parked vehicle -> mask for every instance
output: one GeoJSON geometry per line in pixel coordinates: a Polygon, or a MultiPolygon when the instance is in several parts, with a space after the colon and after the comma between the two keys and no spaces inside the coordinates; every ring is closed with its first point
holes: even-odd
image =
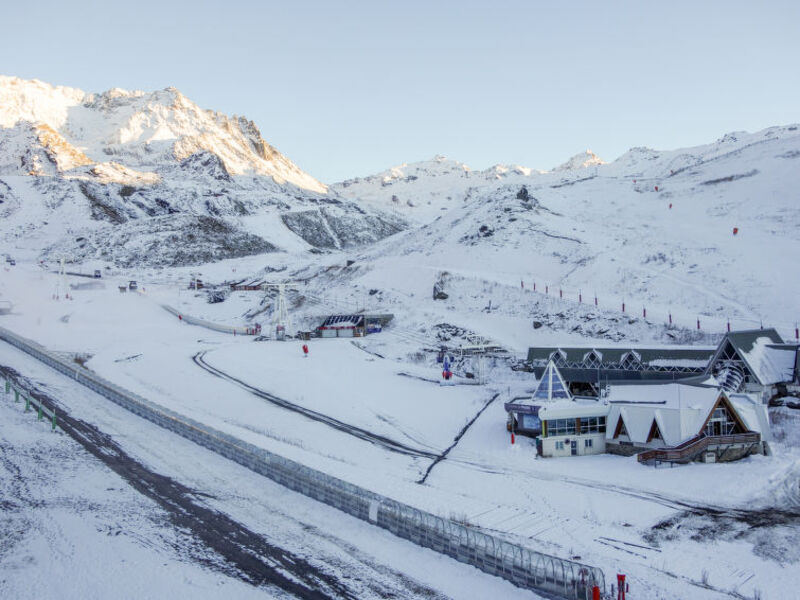
{"type": "Polygon", "coordinates": [[[134,280],[130,280],[132,281],[129,281],[128,289],[132,291],[137,290],[138,288],[137,282],[134,280]]]}
{"type": "Polygon", "coordinates": [[[95,269],[97,270],[94,270],[94,278],[101,278],[102,276],[101,272],[99,269],[95,269]]]}

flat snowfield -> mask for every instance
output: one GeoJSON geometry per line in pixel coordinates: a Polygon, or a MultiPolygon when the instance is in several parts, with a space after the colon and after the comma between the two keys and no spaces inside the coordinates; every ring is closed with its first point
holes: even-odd
{"type": "MultiPolygon", "coordinates": [[[[616,572],[627,573],[638,598],[724,598],[732,595],[783,597],[800,583],[796,567],[797,495],[790,493],[800,471],[800,453],[792,443],[776,440],[771,457],[755,456],[735,463],[656,468],[640,466],[635,459],[604,455],[571,459],[536,459],[531,439],[519,438],[513,447],[505,430],[504,401],[535,386],[531,376],[495,368],[489,386],[458,377],[455,386],[439,386],[440,369],[403,326],[358,340],[313,340],[306,359],[298,341],[276,342],[223,334],[183,323],[160,306],[168,302],[193,315],[239,325],[234,317],[256,304],[262,296],[234,295],[223,305],[206,305],[202,294],[178,290],[166,275],[135,274],[144,292],[120,294],[117,287],[135,275],[127,273],[101,281],[106,287],[73,291],[74,300],[52,299],[59,277],[25,263],[1,273],[0,298],[13,302],[13,313],[0,317],[0,324],[56,350],[75,356],[95,372],[155,402],[279,454],[418,507],[500,533],[531,548],[600,566],[609,578],[616,572]]],[[[270,511],[334,536],[358,530],[345,542],[444,595],[461,598],[514,597],[514,588],[443,558],[447,569],[419,570],[431,554],[308,500],[299,498],[256,475],[137,419],[4,345],[0,349],[0,362],[36,382],[68,410],[111,436],[141,463],[213,498],[207,501],[256,534],[269,531],[289,556],[298,553],[297,534],[259,516],[267,497],[270,511]]],[[[193,539],[152,544],[137,532],[144,521],[165,540],[180,536],[163,523],[152,525],[152,509],[124,483],[104,483],[111,475],[60,440],[53,452],[67,454],[94,487],[86,492],[63,471],[54,479],[79,506],[101,506],[91,517],[108,526],[112,489],[123,488],[133,516],[119,524],[123,558],[146,565],[155,550],[168,566],[179,564],[185,580],[195,582],[198,597],[217,597],[230,576],[179,551],[193,539]]],[[[18,534],[1,558],[12,576],[3,584],[14,593],[35,572],[40,597],[58,597],[34,565],[59,559],[61,569],[94,574],[109,560],[108,572],[125,571],[119,559],[63,551],[64,543],[96,547],[106,537],[85,525],[62,534],[18,534]],[[34,557],[30,563],[20,562],[20,550],[34,557]]],[[[3,397],[5,421],[14,427],[4,454],[32,453],[32,442],[45,425],[16,415],[12,400],[3,397]]],[[[13,461],[33,497],[50,498],[51,466],[26,473],[20,460],[13,461]]],[[[16,500],[7,518],[60,523],[60,517],[26,508],[16,500]]],[[[328,550],[315,544],[303,555],[315,564],[329,560],[328,550]]],[[[393,578],[401,596],[429,597],[427,592],[411,591],[393,578]]],[[[270,592],[241,583],[242,577],[234,586],[256,595],[270,592]]],[[[15,476],[4,484],[19,497],[15,476]]],[[[150,589],[161,589],[157,574],[150,589]]]]}

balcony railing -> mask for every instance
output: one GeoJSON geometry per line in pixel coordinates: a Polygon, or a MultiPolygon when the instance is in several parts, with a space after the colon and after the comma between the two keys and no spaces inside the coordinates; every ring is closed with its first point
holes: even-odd
{"type": "Polygon", "coordinates": [[[688,440],[677,446],[670,448],[662,448],[644,451],[637,455],[637,461],[642,462],[656,461],[671,462],[678,462],[687,461],[705,451],[708,447],[716,445],[748,444],[760,442],[761,438],[758,432],[746,432],[746,433],[717,436],[707,436],[702,434],[688,440]]]}

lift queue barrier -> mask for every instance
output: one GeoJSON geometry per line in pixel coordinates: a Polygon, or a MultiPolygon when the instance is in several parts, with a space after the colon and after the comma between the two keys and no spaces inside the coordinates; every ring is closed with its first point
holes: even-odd
{"type": "Polygon", "coordinates": [[[605,587],[604,574],[599,568],[538,552],[504,540],[495,535],[483,533],[476,528],[414,508],[260,448],[179,414],[120,387],[77,365],[62,359],[38,344],[0,327],[0,339],[17,348],[111,401],[153,423],[165,428],[284,486],[389,531],[395,535],[509,581],[519,587],[571,599],[588,600],[596,586],[604,594],[605,587]]]}

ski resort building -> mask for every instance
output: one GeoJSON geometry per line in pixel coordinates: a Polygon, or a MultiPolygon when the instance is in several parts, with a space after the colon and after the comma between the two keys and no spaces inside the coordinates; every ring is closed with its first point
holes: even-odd
{"type": "Polygon", "coordinates": [[[360,337],[365,335],[366,331],[364,315],[359,314],[353,315],[334,315],[327,317],[323,323],[317,329],[320,337],[324,338],[341,337],[360,337]]]}
{"type": "Polygon", "coordinates": [[[727,333],[716,347],[678,346],[653,347],[531,347],[528,352],[528,362],[537,377],[541,377],[550,361],[556,365],[573,393],[598,396],[602,387],[619,382],[637,381],[641,383],[702,380],[712,374],[725,390],[734,393],[744,392],[760,394],[765,401],[797,389],[800,360],[798,345],[785,343],[774,329],[759,329],[727,333]]]}
{"type": "Polygon", "coordinates": [[[532,397],[515,399],[504,406],[509,413],[512,430],[519,431],[525,435],[536,437],[538,454],[545,457],[582,455],[603,453],[605,449],[605,429],[608,406],[599,400],[590,398],[577,398],[572,395],[555,365],[551,362],[546,368],[532,397]]]}
{"type": "Polygon", "coordinates": [[[393,319],[393,314],[350,314],[348,315],[333,315],[326,317],[322,324],[316,330],[318,336],[323,338],[346,337],[359,337],[369,334],[377,333],[381,332],[383,327],[393,319]]]}
{"type": "Polygon", "coordinates": [[[698,459],[708,462],[735,460],[754,453],[766,452],[764,443],[771,440],[767,408],[755,394],[729,393],[713,385],[688,385],[684,383],[610,385],[605,399],[608,409],[606,436],[606,452],[631,456],[636,453],[640,462],[687,462],[698,459]]]}
{"type": "Polygon", "coordinates": [[[755,330],[731,332],[725,335],[713,355],[706,370],[706,374],[713,375],[719,382],[722,388],[732,392],[743,392],[760,394],[765,402],[777,396],[785,396],[791,391],[797,390],[800,357],[797,344],[786,344],[774,329],[755,330]]]}
{"type": "Polygon", "coordinates": [[[249,279],[251,280],[244,279],[230,284],[231,291],[261,291],[265,288],[263,287],[265,280],[261,279],[249,279]]]}
{"type": "Polygon", "coordinates": [[[640,462],[688,462],[694,460],[709,462],[735,460],[754,453],[767,453],[766,443],[771,439],[767,409],[758,395],[728,392],[719,388],[713,377],[707,377],[705,382],[620,382],[609,384],[599,398],[574,397],[552,360],[546,367],[533,396],[515,399],[505,404],[509,417],[509,429],[536,438],[537,453],[544,457],[575,456],[607,452],[629,456],[637,454],[640,462]]]}

